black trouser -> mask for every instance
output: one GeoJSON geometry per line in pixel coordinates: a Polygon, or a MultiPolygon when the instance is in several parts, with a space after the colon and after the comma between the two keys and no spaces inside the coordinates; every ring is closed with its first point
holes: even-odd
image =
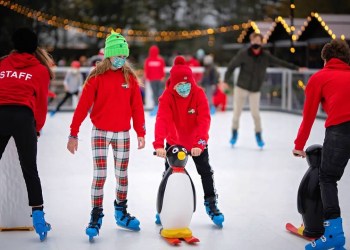
{"type": "Polygon", "coordinates": [[[66,92],[65,96],[61,101],[56,108],[55,112],[56,110],[56,112],[59,111],[60,107],[70,98],[74,95],[78,95],[79,91],[77,91],[72,93],[66,92]]]}
{"type": "MultiPolygon", "coordinates": [[[[211,167],[209,163],[209,156],[207,146],[202,153],[198,156],[196,157],[192,157],[193,159],[198,173],[201,177],[202,184],[204,192],[204,199],[211,197],[216,197],[216,191],[214,183],[214,172],[211,167]]],[[[165,168],[166,170],[170,167],[167,161],[165,161],[165,168]]],[[[166,151],[170,146],[167,142],[166,147],[166,151]]]]}
{"type": "Polygon", "coordinates": [[[337,218],[341,216],[338,197],[337,181],[341,179],[342,175],[350,157],[350,122],[346,122],[335,126],[328,127],[326,130],[322,154],[322,161],[320,171],[320,182],[321,194],[324,211],[325,220],[337,218]]]}
{"type": "Polygon", "coordinates": [[[10,138],[13,137],[15,142],[19,157],[19,159],[26,185],[28,196],[30,206],[38,206],[43,204],[42,192],[40,179],[38,175],[36,160],[37,152],[37,137],[35,125],[35,121],[32,110],[28,107],[22,106],[0,106],[0,160],[10,138]]]}

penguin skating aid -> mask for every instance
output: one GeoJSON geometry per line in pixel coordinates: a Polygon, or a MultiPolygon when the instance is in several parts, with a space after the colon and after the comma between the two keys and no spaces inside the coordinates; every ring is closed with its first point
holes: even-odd
{"type": "Polygon", "coordinates": [[[167,160],[170,166],[170,167],[165,173],[159,187],[157,201],[157,209],[162,227],[160,234],[169,244],[174,245],[180,244],[182,240],[183,240],[190,244],[197,242],[200,240],[193,236],[189,226],[192,216],[196,208],[196,199],[195,188],[191,178],[185,168],[188,158],[188,154],[186,149],[179,145],[172,145],[167,151],[167,160]]]}

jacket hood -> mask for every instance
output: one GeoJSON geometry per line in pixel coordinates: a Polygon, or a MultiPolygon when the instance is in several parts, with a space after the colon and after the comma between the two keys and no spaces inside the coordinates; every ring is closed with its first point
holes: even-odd
{"type": "Polygon", "coordinates": [[[325,68],[336,69],[345,69],[349,70],[350,68],[350,66],[345,62],[337,58],[332,58],[325,64],[325,68]]]}
{"type": "Polygon", "coordinates": [[[159,54],[159,49],[156,45],[152,45],[149,50],[149,56],[152,58],[157,58],[159,54]]]}
{"type": "Polygon", "coordinates": [[[8,64],[9,62],[14,68],[19,69],[37,65],[41,63],[39,61],[34,55],[27,53],[23,53],[13,52],[6,58],[3,60],[8,60],[8,64]]]}

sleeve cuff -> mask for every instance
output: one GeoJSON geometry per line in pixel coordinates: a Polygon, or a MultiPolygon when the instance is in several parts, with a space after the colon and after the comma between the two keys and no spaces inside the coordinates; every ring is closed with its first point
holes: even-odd
{"type": "Polygon", "coordinates": [[[78,131],[71,130],[70,135],[75,136],[77,137],[78,135],[78,131]]]}

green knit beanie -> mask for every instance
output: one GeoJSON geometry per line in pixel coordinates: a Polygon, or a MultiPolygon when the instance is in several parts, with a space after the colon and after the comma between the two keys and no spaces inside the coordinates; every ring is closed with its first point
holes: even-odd
{"type": "Polygon", "coordinates": [[[125,39],[121,34],[117,33],[112,30],[110,35],[106,38],[104,52],[104,57],[107,58],[115,56],[119,56],[123,55],[127,57],[129,56],[129,50],[128,45],[125,39]]]}

